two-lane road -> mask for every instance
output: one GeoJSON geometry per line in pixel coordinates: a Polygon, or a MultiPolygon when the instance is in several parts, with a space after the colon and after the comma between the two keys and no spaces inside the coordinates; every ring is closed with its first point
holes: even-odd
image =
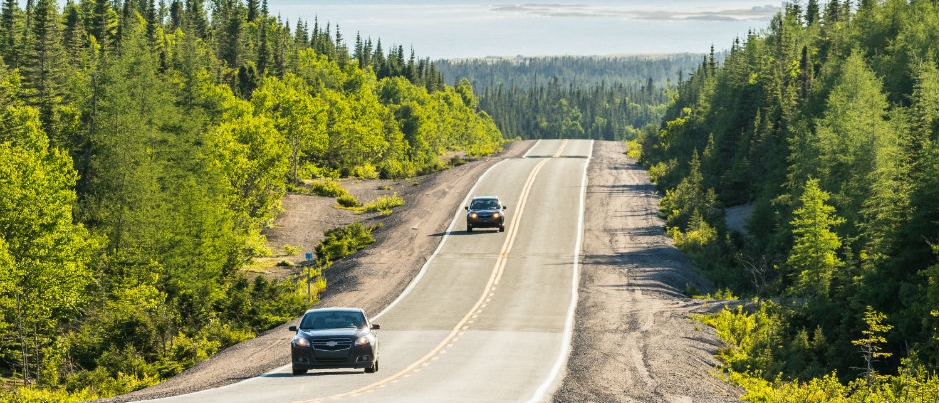
{"type": "Polygon", "coordinates": [[[159,400],[166,402],[339,402],[368,401],[393,402],[516,402],[549,400],[559,381],[568,355],[576,295],[587,165],[591,154],[592,141],[556,140],[538,142],[523,158],[505,160],[486,171],[454,214],[454,219],[437,250],[405,292],[382,312],[371,318],[380,325],[380,371],[367,375],[358,370],[315,370],[303,376],[291,376],[289,365],[266,375],[216,389],[159,400]],[[509,208],[505,232],[483,229],[465,233],[464,207],[471,196],[498,195],[509,208]]]}

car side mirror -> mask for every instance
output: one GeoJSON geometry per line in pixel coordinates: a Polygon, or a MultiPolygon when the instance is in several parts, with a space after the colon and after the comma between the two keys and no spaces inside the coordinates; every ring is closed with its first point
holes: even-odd
{"type": "Polygon", "coordinates": [[[507,206],[503,206],[503,209],[507,209],[507,206]]]}
{"type": "Polygon", "coordinates": [[[464,206],[465,210],[469,211],[467,210],[469,210],[469,206],[465,206],[465,208],[464,206]]]}
{"type": "Polygon", "coordinates": [[[372,330],[378,330],[380,329],[380,325],[378,324],[372,324],[371,327],[372,330]]]}
{"type": "Polygon", "coordinates": [[[288,327],[289,332],[290,331],[295,332],[298,330],[297,326],[292,326],[294,325],[288,327]]]}

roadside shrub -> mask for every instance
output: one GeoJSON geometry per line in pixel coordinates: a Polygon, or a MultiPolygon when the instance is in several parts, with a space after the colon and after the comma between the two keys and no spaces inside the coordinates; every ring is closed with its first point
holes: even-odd
{"type": "Polygon", "coordinates": [[[321,181],[314,181],[311,185],[312,193],[320,196],[333,197],[338,197],[350,194],[339,182],[332,180],[325,180],[321,181]]]}
{"type": "Polygon", "coordinates": [[[284,252],[289,256],[294,256],[299,255],[301,247],[295,246],[289,244],[285,244],[283,248],[284,248],[284,252]]]}
{"type": "Polygon", "coordinates": [[[352,171],[352,175],[359,178],[364,179],[375,179],[379,178],[379,174],[378,170],[374,165],[370,164],[363,164],[355,167],[352,171]]]}
{"type": "Polygon", "coordinates": [[[17,388],[11,391],[4,391],[0,390],[0,401],[12,403],[47,403],[51,402],[62,403],[69,403],[96,400],[98,397],[95,393],[87,389],[71,392],[62,389],[56,390],[43,389],[28,386],[17,388]]]}
{"type": "Polygon", "coordinates": [[[626,155],[630,158],[636,159],[638,160],[641,156],[641,142],[637,139],[633,140],[626,141],[627,149],[626,155]]]}
{"type": "Polygon", "coordinates": [[[338,197],[337,198],[337,203],[341,206],[347,208],[353,208],[359,206],[359,201],[355,197],[347,193],[338,197]]]}
{"type": "Polygon", "coordinates": [[[463,157],[459,156],[454,156],[449,160],[449,164],[451,167],[455,167],[463,165],[467,163],[467,162],[463,157]]]}
{"type": "MultiPolygon", "coordinates": [[[[727,344],[719,349],[716,355],[730,370],[743,373],[761,369],[775,368],[773,349],[781,343],[779,332],[780,317],[771,314],[773,303],[764,303],[756,312],[750,313],[745,311],[743,304],[732,309],[725,306],[719,313],[703,316],[698,316],[697,319],[714,328],[718,337],[727,344]]],[[[757,372],[752,375],[761,377],[765,373],[757,372]]],[[[766,374],[773,374],[770,369],[766,374]]]]}
{"type": "Polygon", "coordinates": [[[349,255],[371,244],[375,241],[371,234],[372,230],[376,227],[367,227],[360,222],[355,222],[346,226],[328,230],[324,233],[326,237],[315,249],[318,264],[322,266],[349,255]]]}
{"type": "Polygon", "coordinates": [[[387,215],[391,214],[393,208],[400,206],[405,204],[404,200],[399,197],[395,194],[391,196],[382,196],[364,206],[357,210],[357,213],[368,212],[378,212],[383,215],[387,215]]]}
{"type": "Polygon", "coordinates": [[[405,162],[390,159],[386,159],[379,163],[378,169],[380,178],[385,179],[394,179],[410,177],[414,175],[416,171],[411,163],[405,162]]]}
{"type": "Polygon", "coordinates": [[[302,179],[322,178],[327,177],[334,177],[338,176],[337,174],[324,167],[320,167],[315,164],[308,162],[306,162],[299,167],[298,172],[298,176],[302,179]]]}
{"type": "Polygon", "coordinates": [[[678,166],[678,160],[673,158],[667,162],[659,162],[651,166],[648,172],[650,181],[660,187],[667,185],[661,180],[670,174],[675,177],[674,172],[678,166]]]}

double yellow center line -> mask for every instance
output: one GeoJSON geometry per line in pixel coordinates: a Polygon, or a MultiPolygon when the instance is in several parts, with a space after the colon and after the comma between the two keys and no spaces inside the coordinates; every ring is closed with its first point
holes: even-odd
{"type": "MultiPolygon", "coordinates": [[[[518,234],[518,225],[524,212],[526,203],[538,173],[549,159],[543,159],[533,168],[524,185],[518,204],[517,212],[512,216],[507,235],[487,283],[475,304],[438,344],[425,355],[399,371],[381,380],[348,392],[307,400],[298,401],[295,403],[313,403],[358,395],[382,388],[420,370],[439,355],[446,352],[446,348],[452,346],[469,327],[473,320],[493,297],[496,288],[505,270],[510,251],[518,234]]],[[[567,144],[567,140],[564,140],[553,158],[559,158],[567,144]]]]}

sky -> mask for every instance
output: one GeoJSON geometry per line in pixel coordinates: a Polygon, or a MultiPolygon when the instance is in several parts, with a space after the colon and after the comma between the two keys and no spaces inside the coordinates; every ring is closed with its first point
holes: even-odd
{"type": "Polygon", "coordinates": [[[763,30],[782,4],[763,0],[587,0],[568,2],[553,0],[549,3],[511,2],[496,0],[411,0],[268,0],[269,12],[295,27],[298,19],[306,21],[311,31],[315,18],[323,28],[328,23],[333,31],[338,27],[347,45],[353,46],[357,32],[363,39],[381,40],[384,50],[401,44],[408,54],[411,48],[419,58],[442,59],[500,56],[564,56],[683,53],[707,53],[712,45],[719,51],[729,48],[735,38],[745,38],[748,32],[763,30]]]}

